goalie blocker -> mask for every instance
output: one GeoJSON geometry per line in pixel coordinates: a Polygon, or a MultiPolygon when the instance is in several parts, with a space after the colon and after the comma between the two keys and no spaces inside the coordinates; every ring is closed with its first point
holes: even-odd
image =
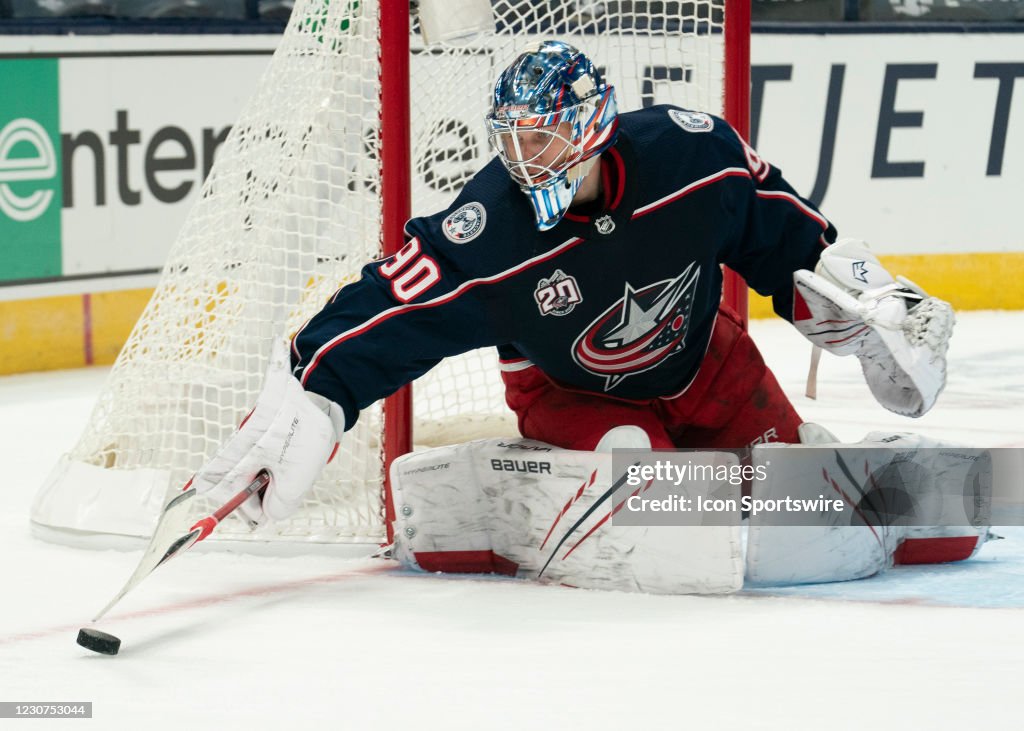
{"type": "MultiPolygon", "coordinates": [[[[853,446],[828,441],[811,450],[781,444],[753,449],[753,467],[764,466],[769,479],[753,481],[753,499],[820,497],[822,470],[833,470],[838,448],[876,447],[875,454],[895,448],[945,455],[913,480],[900,483],[912,502],[935,520],[936,526],[850,525],[780,526],[756,519],[751,523],[744,555],[743,526],[738,512],[722,526],[614,526],[612,518],[636,490],[615,492],[626,481],[626,474],[614,475],[611,453],[566,450],[525,439],[490,439],[412,453],[393,462],[390,478],[396,507],[394,557],[406,567],[433,572],[498,574],[578,587],[666,594],[708,594],[736,592],[748,583],[777,585],[850,580],[871,576],[896,563],[926,563],[965,559],[974,554],[988,535],[988,514],[983,506],[968,516],[962,502],[945,500],[936,487],[935,474],[948,480],[977,467],[961,450],[941,450],[942,444],[919,436],[878,433],[853,446]]],[[[740,487],[712,481],[686,485],[689,495],[740,498],[740,487]]],[[[739,464],[734,454],[709,452],[703,457],[718,465],[739,464]]],[[[818,440],[831,437],[824,430],[805,424],[801,438],[816,432],[818,440]]],[[[642,447],[636,440],[619,440],[615,446],[642,447]]],[[[838,484],[832,497],[850,499],[838,484]]]]}

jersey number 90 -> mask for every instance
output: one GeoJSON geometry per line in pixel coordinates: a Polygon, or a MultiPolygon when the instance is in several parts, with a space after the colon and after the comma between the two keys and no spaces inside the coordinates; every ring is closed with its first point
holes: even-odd
{"type": "Polygon", "coordinates": [[[389,280],[393,296],[402,303],[408,303],[425,292],[440,280],[440,269],[436,261],[428,255],[422,253],[421,245],[417,238],[413,238],[394,255],[392,259],[381,264],[379,271],[383,277],[389,280]]]}

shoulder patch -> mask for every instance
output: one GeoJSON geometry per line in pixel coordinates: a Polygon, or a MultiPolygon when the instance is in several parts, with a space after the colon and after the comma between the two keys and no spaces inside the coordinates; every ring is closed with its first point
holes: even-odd
{"type": "Polygon", "coordinates": [[[486,221],[486,212],[482,204],[475,201],[462,206],[444,219],[441,226],[443,233],[447,239],[456,244],[464,244],[475,238],[483,231],[486,221]]]}
{"type": "Polygon", "coordinates": [[[714,121],[708,114],[699,112],[693,112],[675,109],[669,109],[668,113],[671,119],[678,125],[688,132],[708,132],[712,130],[714,126],[714,121]]]}

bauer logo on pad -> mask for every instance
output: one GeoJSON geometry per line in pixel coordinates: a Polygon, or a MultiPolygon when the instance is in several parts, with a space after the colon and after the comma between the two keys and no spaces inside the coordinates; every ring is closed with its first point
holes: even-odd
{"type": "Polygon", "coordinates": [[[461,207],[444,219],[442,226],[442,230],[446,238],[457,244],[464,244],[477,237],[483,231],[486,221],[486,212],[482,205],[476,202],[471,202],[461,207]]]}

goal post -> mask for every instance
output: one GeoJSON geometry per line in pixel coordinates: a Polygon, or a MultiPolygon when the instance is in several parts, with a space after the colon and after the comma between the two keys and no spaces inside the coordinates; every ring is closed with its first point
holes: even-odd
{"type": "MultiPolygon", "coordinates": [[[[623,111],[666,102],[723,114],[742,131],[749,92],[749,5],[743,0],[490,0],[487,27],[471,33],[425,41],[407,0],[297,0],[289,24],[257,89],[228,136],[168,256],[158,286],[115,363],[80,441],[59,461],[34,500],[31,517],[36,534],[58,540],[117,535],[148,537],[163,504],[210,458],[248,412],[259,391],[274,338],[292,335],[339,287],[357,278],[363,265],[402,245],[405,220],[444,208],[489,156],[483,122],[494,78],[521,50],[543,38],[559,38],[580,47],[603,68],[623,111]]],[[[505,405],[495,352],[486,349],[447,360],[389,402],[365,409],[294,519],[252,533],[239,521],[227,519],[210,540],[380,543],[385,540],[385,465],[416,444],[449,443],[487,436],[515,434],[515,423],[505,405]]],[[[475,0],[442,0],[452,13],[475,0]]],[[[216,507],[197,499],[199,513],[216,507]]]]}
{"type": "MultiPolygon", "coordinates": [[[[412,215],[411,152],[411,94],[409,74],[410,36],[410,16],[403,3],[385,3],[381,7],[380,21],[381,35],[381,79],[382,193],[382,250],[385,255],[395,254],[404,244],[404,225],[412,215]]],[[[390,485],[390,466],[393,461],[413,449],[413,409],[412,386],[407,384],[385,400],[383,406],[383,501],[385,540],[391,543],[395,512],[390,485]]]]}
{"type": "MultiPolygon", "coordinates": [[[[724,69],[723,116],[744,139],[749,139],[750,127],[750,45],[751,23],[751,0],[724,0],[726,23],[723,31],[725,44],[723,62],[724,69]]],[[[740,315],[745,327],[748,319],[748,288],[745,281],[734,272],[726,269],[723,297],[725,303],[740,315]]]]}

